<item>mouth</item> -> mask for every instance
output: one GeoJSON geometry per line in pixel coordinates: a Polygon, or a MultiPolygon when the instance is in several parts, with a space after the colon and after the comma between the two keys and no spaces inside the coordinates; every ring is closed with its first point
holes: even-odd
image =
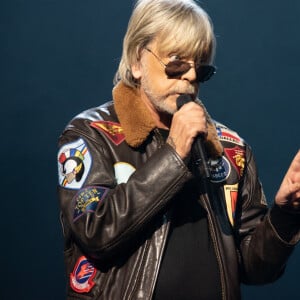
{"type": "Polygon", "coordinates": [[[187,95],[188,96],[194,101],[196,97],[197,96],[193,93],[176,93],[177,98],[178,97],[183,95],[187,95]]]}

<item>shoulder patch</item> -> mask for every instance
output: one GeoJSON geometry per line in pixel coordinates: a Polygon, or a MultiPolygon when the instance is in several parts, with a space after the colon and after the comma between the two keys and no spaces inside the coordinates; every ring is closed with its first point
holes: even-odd
{"type": "Polygon", "coordinates": [[[90,124],[90,126],[105,134],[114,144],[118,146],[120,144],[125,140],[125,136],[123,132],[123,130],[120,124],[118,123],[113,122],[109,121],[95,121],[90,124]]]}
{"type": "Polygon", "coordinates": [[[70,285],[73,290],[79,293],[86,293],[90,291],[95,284],[93,280],[96,274],[96,270],[94,266],[89,262],[85,256],[81,256],[77,261],[73,271],[70,275],[70,285]]]}
{"type": "Polygon", "coordinates": [[[59,184],[63,187],[71,189],[77,189],[81,188],[86,179],[91,168],[92,163],[92,159],[90,153],[86,144],[84,140],[81,138],[73,142],[63,145],[60,149],[58,153],[58,170],[59,184]]]}

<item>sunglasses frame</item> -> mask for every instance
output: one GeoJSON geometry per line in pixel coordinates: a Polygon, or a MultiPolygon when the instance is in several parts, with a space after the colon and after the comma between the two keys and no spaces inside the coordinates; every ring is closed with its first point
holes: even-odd
{"type": "Polygon", "coordinates": [[[169,74],[167,70],[168,70],[169,65],[173,63],[171,60],[169,63],[165,64],[159,56],[155,54],[152,50],[146,47],[145,49],[153,55],[160,63],[165,69],[165,72],[169,79],[170,78],[179,78],[186,73],[193,67],[194,67],[197,75],[197,81],[200,82],[204,82],[210,79],[216,72],[216,67],[212,65],[202,64],[204,65],[197,65],[193,66],[191,63],[183,61],[177,61],[180,62],[182,66],[183,65],[187,65],[190,67],[189,68],[183,71],[179,71],[175,74],[169,74]],[[202,68],[203,71],[203,68],[206,69],[205,74],[204,76],[200,74],[202,68]],[[201,77],[201,79],[198,78],[201,77]]]}

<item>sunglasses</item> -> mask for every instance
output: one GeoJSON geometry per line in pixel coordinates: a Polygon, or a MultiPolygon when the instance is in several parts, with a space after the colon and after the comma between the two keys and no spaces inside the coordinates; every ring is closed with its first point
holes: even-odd
{"type": "MultiPolygon", "coordinates": [[[[144,48],[153,55],[165,68],[165,72],[169,79],[170,78],[179,78],[184,74],[188,72],[193,66],[191,63],[184,61],[180,60],[170,61],[170,62],[166,64],[153,52],[148,48],[144,48]]],[[[199,82],[204,82],[208,80],[216,73],[216,69],[214,66],[210,65],[195,65],[195,69],[198,83],[199,82]]]]}

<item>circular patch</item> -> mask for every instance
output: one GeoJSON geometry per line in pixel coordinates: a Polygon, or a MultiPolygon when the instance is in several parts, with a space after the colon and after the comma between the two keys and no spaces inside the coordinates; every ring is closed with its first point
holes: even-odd
{"type": "Polygon", "coordinates": [[[230,174],[231,168],[230,164],[226,157],[222,156],[220,159],[216,160],[210,160],[209,162],[210,174],[211,174],[210,178],[211,182],[213,182],[218,183],[226,180],[230,174]]]}

